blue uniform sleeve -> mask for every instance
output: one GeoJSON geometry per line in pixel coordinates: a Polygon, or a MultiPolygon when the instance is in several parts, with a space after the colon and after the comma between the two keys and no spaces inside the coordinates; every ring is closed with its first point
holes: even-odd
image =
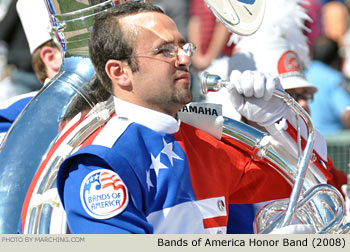
{"type": "Polygon", "coordinates": [[[19,100],[9,105],[8,107],[0,109],[0,121],[5,122],[5,121],[10,122],[12,123],[17,117],[28,103],[32,98],[32,96],[31,96],[19,100]]]}
{"type": "Polygon", "coordinates": [[[5,122],[1,121],[1,117],[0,119],[0,133],[7,133],[7,132],[11,126],[12,124],[12,122],[5,122]]]}
{"type": "MultiPolygon", "coordinates": [[[[21,99],[9,105],[8,107],[0,109],[0,133],[4,133],[8,131],[12,124],[27,104],[31,99],[33,97],[28,97],[21,99]]],[[[0,145],[1,143],[1,136],[0,138],[0,145]]]]}
{"type": "Polygon", "coordinates": [[[254,230],[253,227],[255,215],[254,206],[253,204],[230,204],[229,207],[229,215],[227,229],[227,234],[254,234],[254,230]]]}
{"type": "MultiPolygon", "coordinates": [[[[148,223],[145,215],[142,209],[143,200],[136,188],[140,188],[140,184],[136,176],[131,169],[127,161],[121,157],[116,157],[115,161],[122,172],[114,171],[105,160],[95,155],[81,154],[68,159],[61,166],[58,177],[58,190],[67,215],[69,230],[73,233],[105,233],[119,234],[138,233],[153,233],[152,225],[148,223]],[[86,181],[92,181],[90,184],[96,187],[98,183],[94,181],[96,177],[94,171],[100,170],[107,171],[106,174],[117,174],[123,182],[127,190],[128,200],[122,211],[111,217],[100,215],[101,211],[105,214],[104,209],[100,208],[107,205],[109,202],[100,200],[104,197],[102,193],[91,193],[92,197],[84,198],[86,181]],[[99,203],[100,209],[91,207],[94,200],[99,203]]],[[[90,191],[93,190],[91,185],[90,191]]]]}

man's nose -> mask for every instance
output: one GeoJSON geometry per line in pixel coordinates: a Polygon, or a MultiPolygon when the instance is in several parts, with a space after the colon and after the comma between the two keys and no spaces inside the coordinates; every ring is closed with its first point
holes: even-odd
{"type": "Polygon", "coordinates": [[[175,61],[175,66],[178,67],[186,65],[184,66],[190,66],[191,62],[191,57],[187,55],[183,49],[179,49],[176,62],[175,61]]]}
{"type": "Polygon", "coordinates": [[[310,115],[310,109],[307,101],[303,99],[299,99],[301,100],[298,100],[298,104],[310,115]]]}

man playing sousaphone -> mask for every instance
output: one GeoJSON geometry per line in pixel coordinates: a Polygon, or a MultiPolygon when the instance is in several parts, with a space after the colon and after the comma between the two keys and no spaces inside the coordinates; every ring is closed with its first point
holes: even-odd
{"type": "MultiPolygon", "coordinates": [[[[110,9],[96,18],[93,28],[90,46],[90,55],[98,76],[103,84],[114,96],[116,116],[109,120],[102,130],[90,140],[92,144],[83,148],[70,157],[62,164],[58,176],[58,190],[68,218],[68,224],[72,233],[225,233],[227,222],[227,205],[233,203],[250,203],[288,197],[291,191],[290,185],[274,170],[267,164],[254,160],[241,150],[231,145],[231,140],[224,135],[219,139],[179,120],[177,112],[192,99],[189,66],[196,46],[185,41],[178,31],[174,22],[159,9],[151,4],[129,2],[110,9]]],[[[256,72],[241,72],[233,71],[227,88],[234,101],[232,105],[246,117],[264,126],[268,126],[287,116],[288,106],[280,99],[272,95],[276,89],[281,87],[279,80],[256,72]]],[[[288,228],[290,232],[306,233],[314,232],[313,227],[309,225],[296,225],[288,228]]]]}
{"type": "MultiPolygon", "coordinates": [[[[214,123],[217,127],[212,132],[198,124],[199,129],[194,128],[195,122],[185,120],[176,112],[191,99],[188,68],[190,63],[190,57],[195,49],[194,45],[183,40],[172,21],[158,9],[150,5],[128,3],[110,10],[97,19],[91,44],[91,57],[94,61],[100,80],[114,95],[116,114],[108,122],[85,141],[82,149],[65,161],[60,170],[58,183],[61,199],[67,211],[70,231],[76,233],[226,233],[228,203],[253,202],[288,197],[292,188],[278,173],[265,163],[251,159],[251,153],[234,146],[230,138],[222,134],[222,117],[215,112],[216,117],[214,123]],[[108,48],[110,52],[98,48],[108,48]],[[113,29],[105,33],[104,29],[113,29]]],[[[229,83],[228,88],[235,101],[244,111],[257,112],[250,106],[255,102],[261,102],[257,109],[265,109],[254,117],[260,124],[269,125],[282,118],[289,120],[285,113],[288,109],[284,103],[272,95],[280,85],[278,80],[261,74],[248,72],[243,74],[235,72],[229,83]],[[232,84],[242,84],[242,88],[238,88],[232,84]],[[255,97],[247,97],[238,92],[247,94],[255,97]],[[267,101],[256,97],[262,95],[267,101]]],[[[313,228],[308,225],[290,225],[287,232],[293,233],[313,232],[313,228]]],[[[70,150],[69,146],[61,146],[65,155],[70,150]]],[[[245,1],[253,6],[255,1],[245,1]]],[[[238,1],[241,5],[244,1],[238,1]]]]}

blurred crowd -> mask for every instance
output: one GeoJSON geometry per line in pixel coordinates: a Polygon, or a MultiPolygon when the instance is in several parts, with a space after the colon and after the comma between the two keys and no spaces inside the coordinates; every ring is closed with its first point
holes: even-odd
{"type": "Polygon", "coordinates": [[[0,67],[0,103],[8,98],[36,90],[41,88],[40,82],[34,73],[32,66],[32,58],[24,31],[20,20],[16,10],[16,0],[2,0],[0,3],[0,67]]]}

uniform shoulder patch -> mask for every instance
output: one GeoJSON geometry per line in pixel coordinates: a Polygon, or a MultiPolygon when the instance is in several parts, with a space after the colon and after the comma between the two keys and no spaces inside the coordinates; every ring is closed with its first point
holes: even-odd
{"type": "Polygon", "coordinates": [[[92,217],[99,219],[105,219],[113,217],[117,215],[123,211],[128,204],[129,199],[128,192],[127,188],[117,173],[111,170],[105,169],[99,169],[93,171],[86,175],[81,185],[80,190],[80,199],[85,211],[92,217]]]}

